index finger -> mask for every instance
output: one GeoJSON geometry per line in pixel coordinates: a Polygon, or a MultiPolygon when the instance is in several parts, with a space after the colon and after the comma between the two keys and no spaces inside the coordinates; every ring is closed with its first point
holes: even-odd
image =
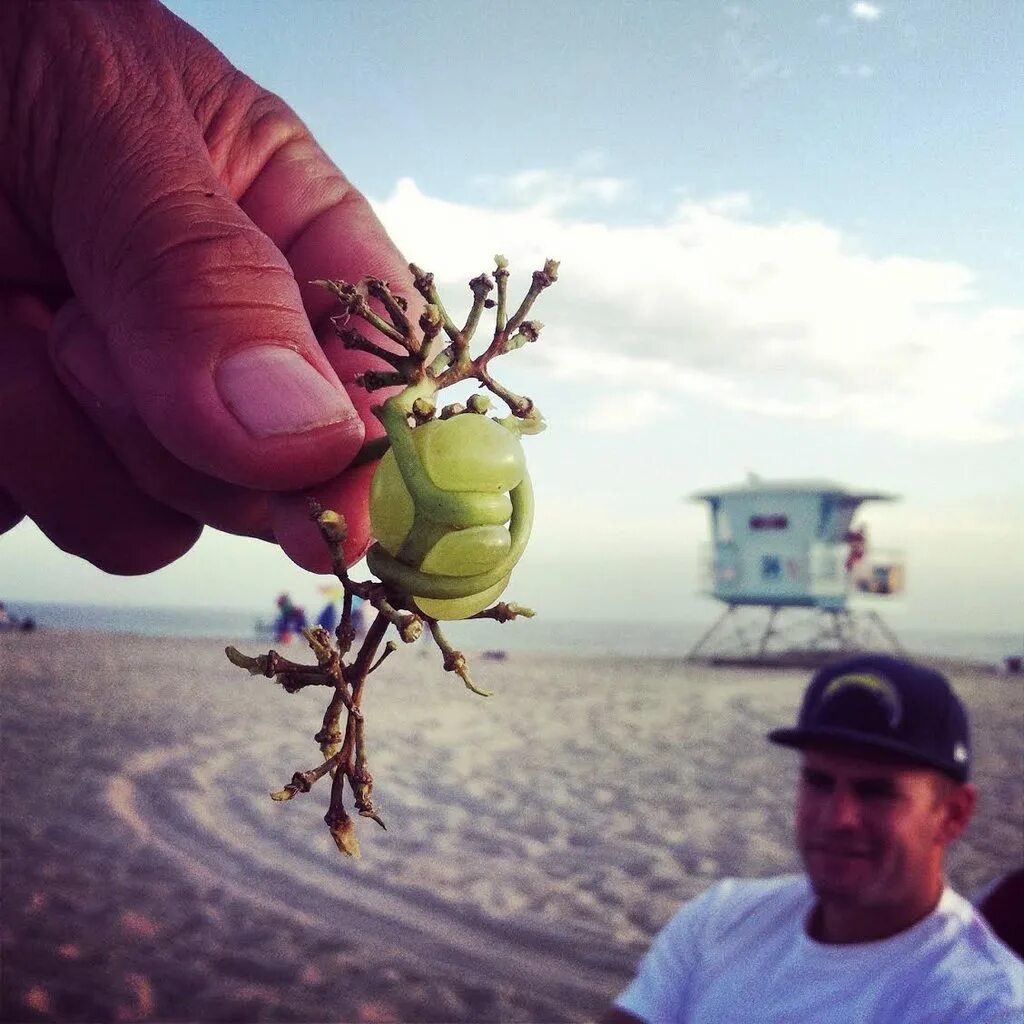
{"type": "Polygon", "coordinates": [[[322,326],[335,302],[329,293],[311,284],[314,279],[330,278],[354,281],[369,275],[391,283],[392,289],[413,300],[412,278],[408,265],[367,201],[328,156],[295,113],[280,98],[266,92],[242,74],[236,74],[213,109],[198,112],[216,172],[247,215],[286,257],[299,285],[306,311],[315,329],[322,326]]]}

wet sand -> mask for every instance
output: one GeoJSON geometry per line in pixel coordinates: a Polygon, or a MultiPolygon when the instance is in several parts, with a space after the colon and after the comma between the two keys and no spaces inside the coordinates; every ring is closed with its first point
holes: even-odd
{"type": "MultiPolygon", "coordinates": [[[[319,725],[325,698],[308,690],[294,696],[230,667],[216,642],[41,632],[0,636],[2,793],[0,1021],[575,1021],[596,1017],[628,979],[650,938],[682,902],[721,877],[796,870],[790,824],[795,757],[763,741],[766,729],[792,719],[807,676],[803,671],[704,668],[673,662],[513,655],[502,661],[474,658],[475,678],[497,694],[484,700],[466,691],[424,644],[396,653],[371,679],[366,706],[377,802],[389,831],[361,821],[362,860],[339,856],[321,820],[328,797],[326,783],[287,804],[274,804],[266,794],[318,760],[311,736],[319,725]]],[[[1018,863],[1024,831],[1024,684],[960,665],[949,670],[974,719],[980,807],[970,832],[950,853],[949,878],[965,894],[1018,863]]],[[[250,639],[237,643],[251,654],[263,649],[250,639]]]]}

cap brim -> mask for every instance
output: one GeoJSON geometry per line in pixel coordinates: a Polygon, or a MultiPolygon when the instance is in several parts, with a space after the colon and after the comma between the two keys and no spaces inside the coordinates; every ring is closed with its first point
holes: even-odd
{"type": "Polygon", "coordinates": [[[782,728],[771,731],[767,738],[774,743],[798,750],[816,749],[835,745],[852,746],[892,754],[902,761],[938,770],[960,781],[965,781],[967,776],[966,766],[959,766],[923,756],[918,749],[899,741],[853,730],[825,727],[814,729],[782,728]]]}

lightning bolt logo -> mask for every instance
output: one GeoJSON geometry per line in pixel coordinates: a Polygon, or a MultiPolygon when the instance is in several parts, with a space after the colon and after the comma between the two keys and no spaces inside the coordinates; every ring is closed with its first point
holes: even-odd
{"type": "Polygon", "coordinates": [[[879,701],[885,709],[890,727],[894,729],[898,726],[902,716],[902,703],[898,693],[891,683],[882,677],[871,673],[849,673],[835,678],[829,682],[822,694],[821,701],[825,702],[847,689],[861,689],[867,691],[879,701]]]}

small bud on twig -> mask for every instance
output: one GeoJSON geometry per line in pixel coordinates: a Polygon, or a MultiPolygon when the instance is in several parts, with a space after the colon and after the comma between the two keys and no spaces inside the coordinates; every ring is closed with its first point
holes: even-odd
{"type": "Polygon", "coordinates": [[[361,857],[361,851],[355,828],[355,824],[352,818],[346,814],[334,823],[328,822],[331,836],[340,852],[357,859],[361,857]]]}
{"type": "Polygon", "coordinates": [[[328,540],[339,544],[344,542],[348,534],[346,521],[343,516],[332,510],[326,510],[319,513],[318,521],[321,531],[328,540]]]}
{"type": "Polygon", "coordinates": [[[519,617],[530,618],[534,617],[535,613],[532,609],[513,603],[499,602],[493,606],[472,616],[473,619],[493,619],[501,623],[509,622],[519,617]]]}
{"type": "Polygon", "coordinates": [[[377,670],[386,659],[397,650],[397,645],[392,641],[388,641],[383,651],[376,662],[367,670],[367,674],[370,674],[377,670]]]}
{"type": "Polygon", "coordinates": [[[468,689],[480,696],[488,697],[493,696],[493,691],[484,690],[476,685],[470,676],[467,663],[463,653],[454,649],[444,636],[437,621],[433,619],[427,619],[434,640],[442,654],[444,670],[458,674],[468,689]]]}
{"type": "Polygon", "coordinates": [[[398,624],[399,634],[404,643],[413,643],[421,638],[423,631],[423,622],[419,617],[410,614],[402,619],[398,624]]]}
{"type": "Polygon", "coordinates": [[[296,794],[309,792],[317,777],[312,773],[304,773],[296,772],[289,783],[282,790],[271,793],[271,798],[278,802],[292,799],[296,794]]]}

